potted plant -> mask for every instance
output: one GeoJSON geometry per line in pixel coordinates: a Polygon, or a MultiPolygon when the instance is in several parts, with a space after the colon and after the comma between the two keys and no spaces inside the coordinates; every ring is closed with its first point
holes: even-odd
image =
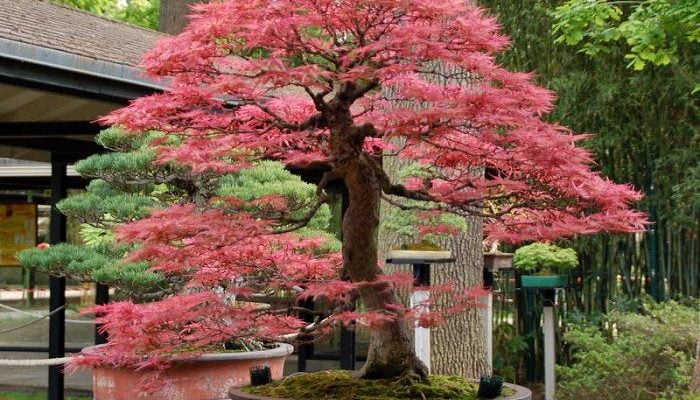
{"type": "MultiPolygon", "coordinates": [[[[149,400],[217,400],[226,398],[231,388],[250,384],[250,369],[269,367],[272,379],[282,379],[285,359],[294,349],[292,345],[285,343],[278,343],[265,346],[257,350],[249,349],[227,350],[224,346],[220,349],[212,348],[205,352],[168,357],[166,371],[159,371],[155,368],[131,367],[125,364],[112,366],[102,362],[91,367],[93,374],[93,398],[97,400],[126,400],[137,399],[147,392],[149,400]]],[[[81,353],[83,357],[104,358],[100,353],[102,345],[85,348],[81,353]]]]}
{"type": "MultiPolygon", "coordinates": [[[[451,213],[482,225],[488,238],[515,242],[602,231],[642,231],[646,225],[642,214],[629,208],[641,196],[628,187],[610,182],[588,167],[589,153],[574,145],[579,138],[563,128],[539,118],[552,107],[553,95],[532,83],[528,74],[510,72],[495,63],[496,54],[508,44],[494,20],[466,1],[313,1],[283,0],[250,2],[229,0],[197,5],[189,27],[178,36],[166,37],[144,61],[146,72],[170,84],[168,91],[136,100],[102,120],[141,138],[156,130],[161,136],[147,143],[155,164],[174,167],[154,175],[138,175],[129,185],[159,179],[151,188],[159,196],[162,184],[178,185],[180,198],[116,229],[117,242],[132,246],[125,261],[148,263],[150,272],[170,278],[166,297],[153,304],[117,303],[97,310],[111,335],[108,347],[96,357],[83,359],[84,365],[108,366],[115,362],[136,368],[167,370],[169,358],[192,346],[201,351],[220,340],[283,340],[297,333],[313,336],[325,334],[334,323],[358,324],[368,328],[371,340],[364,365],[348,382],[359,384],[378,382],[435,386],[412,344],[410,328],[439,326],[446,318],[475,304],[482,290],[456,290],[450,285],[435,287],[445,300],[412,307],[401,304],[397,293],[413,284],[411,274],[387,274],[378,263],[377,236],[380,202],[436,214],[451,213]],[[316,184],[309,198],[258,192],[254,185],[220,194],[217,185],[240,188],[238,177],[272,159],[316,184]],[[302,298],[323,298],[331,307],[331,315],[322,319],[311,310],[264,310],[231,306],[230,297],[278,290],[295,291],[302,298]],[[334,185],[348,193],[342,226],[342,251],[323,251],[328,239],[307,230],[330,200],[328,192],[334,185]],[[395,182],[381,163],[383,155],[412,159],[421,166],[420,174],[395,182]],[[296,313],[311,313],[315,321],[307,324],[297,317],[296,313]],[[364,304],[355,311],[347,308],[355,299],[364,304]],[[233,176],[217,180],[221,173],[233,176]]],[[[333,381],[317,375],[314,388],[320,397],[333,381]]],[[[258,182],[265,187],[271,176],[260,173],[258,182]]],[[[466,398],[469,389],[465,389],[449,398],[466,398]]],[[[281,192],[287,185],[271,185],[281,192]]]]}
{"type": "Polygon", "coordinates": [[[280,381],[261,386],[249,386],[231,389],[230,400],[324,400],[328,399],[341,400],[370,399],[414,399],[437,400],[454,399],[467,400],[488,399],[511,400],[532,400],[532,392],[523,386],[505,383],[500,379],[499,390],[485,391],[479,381],[453,376],[432,375],[425,381],[394,379],[357,381],[350,371],[323,371],[315,373],[295,374],[280,381]],[[325,385],[324,382],[333,382],[325,385]]]}
{"type": "Polygon", "coordinates": [[[550,244],[537,242],[520,248],[515,251],[514,262],[516,266],[523,274],[521,277],[521,286],[527,288],[551,288],[564,287],[568,282],[568,272],[578,266],[578,260],[577,255],[574,249],[567,248],[563,248],[550,244]]]}

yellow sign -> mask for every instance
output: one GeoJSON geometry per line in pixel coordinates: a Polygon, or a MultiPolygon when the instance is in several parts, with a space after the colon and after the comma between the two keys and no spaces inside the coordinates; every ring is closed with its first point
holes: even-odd
{"type": "Polygon", "coordinates": [[[36,246],[37,228],[37,208],[35,204],[0,204],[0,267],[19,266],[16,256],[17,252],[36,246]]]}

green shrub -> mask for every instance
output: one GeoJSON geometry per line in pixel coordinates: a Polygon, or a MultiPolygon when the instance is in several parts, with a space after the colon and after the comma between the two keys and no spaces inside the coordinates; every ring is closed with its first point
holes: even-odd
{"type": "Polygon", "coordinates": [[[518,382],[518,378],[521,361],[528,347],[526,336],[518,335],[516,327],[512,324],[504,322],[495,326],[493,334],[493,373],[503,377],[507,382],[518,382]]]}
{"type": "Polygon", "coordinates": [[[561,248],[557,246],[543,243],[532,243],[532,244],[524,246],[516,250],[514,257],[514,262],[517,268],[528,273],[541,273],[545,274],[554,273],[566,273],[578,266],[578,262],[576,250],[568,248],[561,248]]]}
{"type": "Polygon", "coordinates": [[[581,400],[594,399],[633,399],[638,400],[687,399],[690,382],[695,361],[695,348],[698,337],[698,302],[688,307],[674,302],[660,304],[650,303],[643,306],[641,313],[613,311],[603,320],[607,327],[603,332],[598,326],[572,324],[564,338],[573,348],[573,363],[569,366],[557,366],[559,386],[556,398],[581,400]]]}

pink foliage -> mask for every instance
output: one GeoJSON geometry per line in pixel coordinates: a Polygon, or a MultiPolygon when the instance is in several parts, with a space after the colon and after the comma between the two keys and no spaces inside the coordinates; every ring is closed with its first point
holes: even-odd
{"type": "Polygon", "coordinates": [[[190,164],[196,171],[227,171],[243,168],[253,159],[273,158],[294,166],[333,161],[329,147],[329,125],[320,119],[319,99],[326,99],[343,85],[371,83],[371,88],[354,99],[355,125],[371,124],[375,129],[365,137],[365,151],[374,155],[392,147],[399,156],[441,169],[432,171],[432,177],[405,183],[414,196],[442,202],[445,209],[485,216],[489,237],[503,241],[546,240],[561,236],[605,230],[631,232],[645,229],[643,214],[628,207],[641,196],[628,186],[614,184],[590,169],[591,154],[574,144],[586,136],[572,134],[568,129],[539,119],[553,108],[554,94],[532,83],[530,74],[509,72],[495,62],[495,54],[507,47],[508,39],[498,33],[497,21],[462,0],[420,1],[416,0],[346,1],[316,0],[259,1],[226,1],[198,6],[188,29],[178,36],[162,40],[154,51],[144,58],[144,67],[152,76],[169,78],[172,82],[169,92],[145,97],[103,119],[106,123],[122,125],[134,131],[158,130],[187,137],[181,147],[162,149],[160,160],[190,164]],[[265,48],[265,58],[251,55],[265,48]],[[474,173],[483,168],[496,174],[474,173]]]}
{"type": "MultiPolygon", "coordinates": [[[[423,175],[381,188],[386,195],[427,202],[428,217],[444,211],[483,217],[488,237],[504,241],[543,240],[602,231],[633,232],[646,229],[644,216],[629,206],[642,196],[627,185],[615,184],[591,169],[591,154],[575,144],[586,137],[540,118],[553,109],[554,93],[533,84],[531,74],[510,72],[495,62],[495,55],[507,47],[508,39],[500,34],[496,20],[463,0],[251,0],[213,2],[195,7],[190,26],[180,35],[163,39],[142,64],[149,75],[171,82],[167,92],[142,98],[102,119],[105,124],[118,124],[135,133],[157,130],[179,138],[178,145],[160,145],[158,162],[175,162],[190,166],[195,173],[228,173],[247,168],[257,160],[276,159],[290,166],[325,165],[331,168],[343,159],[331,145],[339,127],[324,111],[335,100],[351,103],[351,123],[366,161],[386,151],[423,165],[423,175]]],[[[109,353],[115,364],[146,366],[162,362],[162,356],[135,362],[143,353],[163,355],[188,345],[201,347],[221,339],[258,337],[272,339],[299,328],[297,319],[231,306],[209,291],[222,286],[227,294],[252,293],[260,289],[301,290],[301,297],[323,297],[342,304],[363,285],[408,286],[410,275],[381,275],[375,282],[352,282],[337,280],[341,257],[337,254],[318,255],[319,240],[273,231],[274,222],[243,211],[202,210],[192,205],[180,205],[155,213],[148,218],[119,228],[120,239],[141,243],[131,259],[149,260],[157,271],[185,276],[185,293],[148,306],[118,303],[99,309],[111,339],[109,353]]],[[[413,309],[399,305],[364,313],[339,311],[331,318],[344,323],[360,321],[370,327],[401,315],[428,327],[441,323],[446,316],[476,305],[480,290],[458,293],[448,286],[431,289],[452,297],[452,305],[439,311],[432,303],[413,309]]],[[[277,198],[260,200],[274,210],[283,212],[285,204],[277,198]]],[[[426,227],[422,233],[449,233],[447,226],[426,227]]],[[[82,363],[104,362],[104,358],[86,358],[82,363]]],[[[240,199],[223,199],[231,205],[240,206],[240,199]]]]}

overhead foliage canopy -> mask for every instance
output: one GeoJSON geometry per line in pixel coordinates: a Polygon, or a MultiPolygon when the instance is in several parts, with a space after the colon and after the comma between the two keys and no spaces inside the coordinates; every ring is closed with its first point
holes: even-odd
{"type": "Polygon", "coordinates": [[[637,217],[626,205],[640,197],[625,186],[614,185],[586,168],[591,156],[573,144],[586,137],[572,134],[565,127],[541,122],[540,117],[552,109],[553,94],[532,84],[528,74],[511,73],[497,65],[489,54],[503,49],[508,41],[497,34],[494,21],[480,17],[477,10],[450,1],[432,6],[406,5],[414,11],[398,11],[400,4],[356,5],[352,2],[335,5],[318,2],[273,5],[224,2],[200,7],[191,28],[175,38],[165,40],[143,63],[148,73],[174,79],[170,92],[144,98],[104,120],[137,131],[153,129],[184,137],[181,147],[160,149],[159,161],[175,160],[192,166],[195,172],[242,169],[253,159],[273,158],[291,165],[330,165],[345,158],[339,151],[367,158],[367,168],[374,169],[385,193],[444,204],[435,209],[490,218],[489,234],[502,239],[547,238],[589,230],[641,228],[625,225],[637,217]],[[408,179],[405,185],[392,185],[370,157],[388,149],[424,164],[427,177],[408,179]],[[455,79],[464,74],[476,74],[481,80],[470,87],[432,82],[429,77],[441,74],[455,79]],[[354,149],[333,140],[335,128],[352,130],[354,149]],[[356,10],[382,13],[351,28],[356,10]],[[459,69],[452,72],[431,70],[429,63],[435,59],[459,69]],[[471,170],[482,165],[498,172],[485,178],[474,176],[471,170]],[[459,15],[464,15],[441,24],[435,21],[435,15],[459,15]],[[379,88],[391,86],[395,91],[390,99],[379,88]],[[402,148],[394,148],[393,138],[407,139],[402,148]],[[414,103],[431,104],[424,109],[415,110],[414,103]],[[467,19],[477,25],[467,28],[467,19]],[[311,9],[308,15],[298,10],[311,9]]]}
{"type": "MultiPolygon", "coordinates": [[[[579,47],[582,52],[593,57],[601,53],[608,53],[621,44],[625,47],[624,58],[628,60],[627,66],[636,70],[643,70],[648,64],[660,66],[680,63],[680,59],[687,56],[688,49],[696,54],[700,47],[700,3],[695,0],[650,0],[628,1],[600,0],[569,0],[555,9],[553,13],[555,20],[553,31],[560,36],[555,41],[579,47]]],[[[697,82],[694,91],[700,90],[697,82]]]]}

